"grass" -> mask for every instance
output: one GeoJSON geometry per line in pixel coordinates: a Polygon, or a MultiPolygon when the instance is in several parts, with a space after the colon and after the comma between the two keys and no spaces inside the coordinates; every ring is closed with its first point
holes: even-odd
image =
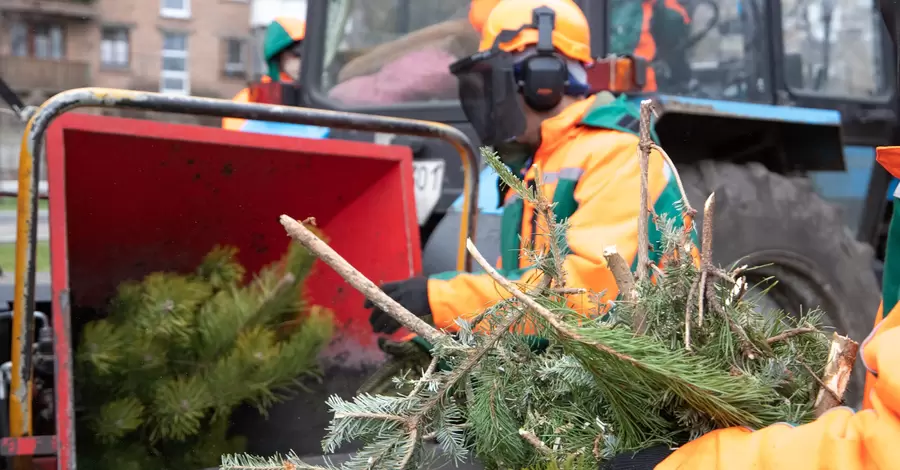
{"type": "MultiPolygon", "coordinates": [[[[17,208],[17,201],[15,197],[0,197],[0,210],[10,210],[15,211],[17,208]]],[[[46,210],[48,207],[48,201],[45,199],[40,199],[38,207],[42,210],[46,210]]]]}
{"type": "MultiPolygon", "coordinates": [[[[0,267],[6,275],[12,275],[15,269],[15,243],[4,243],[0,245],[0,267]]],[[[48,241],[38,241],[36,254],[37,258],[37,272],[44,272],[50,270],[50,253],[48,241]]]]}
{"type": "MultiPolygon", "coordinates": [[[[4,273],[11,275],[15,269],[15,243],[4,243],[0,245],[0,266],[4,273]]],[[[48,241],[39,241],[37,247],[37,272],[50,271],[50,263],[49,246],[48,241]]],[[[17,201],[15,197],[0,197],[0,210],[15,211],[17,208],[17,201]]],[[[39,209],[46,210],[48,206],[48,201],[42,198],[39,202],[39,209]]]]}

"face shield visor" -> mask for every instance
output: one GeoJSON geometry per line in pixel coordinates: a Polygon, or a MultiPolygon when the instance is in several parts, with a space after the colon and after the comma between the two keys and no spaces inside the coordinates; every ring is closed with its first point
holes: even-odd
{"type": "Polygon", "coordinates": [[[460,60],[450,65],[450,70],[458,80],[460,102],[467,118],[473,126],[483,145],[498,147],[524,133],[526,126],[525,116],[519,95],[519,88],[515,75],[515,61],[513,55],[494,48],[460,60]]]}

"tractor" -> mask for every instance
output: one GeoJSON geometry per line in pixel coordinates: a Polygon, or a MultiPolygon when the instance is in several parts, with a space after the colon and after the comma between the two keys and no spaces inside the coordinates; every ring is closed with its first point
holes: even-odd
{"type": "MultiPolygon", "coordinates": [[[[297,83],[252,83],[250,104],[119,90],[81,89],[58,94],[35,111],[23,141],[19,183],[18,232],[10,363],[0,373],[10,388],[0,387],[10,409],[0,451],[16,467],[75,468],[76,456],[71,358],[78,326],[108,300],[117,283],[163,269],[189,269],[213,243],[230,243],[242,248],[242,261],[250,271],[272,260],[288,243],[275,218],[282,213],[316,217],[334,247],[376,283],[472,266],[462,243],[471,234],[485,255],[496,259],[500,226],[494,175],[477,159],[477,140],[459,105],[455,82],[446,65],[477,48],[477,35],[465,18],[471,0],[309,0],[301,77],[297,83]],[[327,139],[255,133],[68,113],[79,107],[113,107],[328,127],[327,139]],[[48,179],[51,269],[46,282],[35,271],[38,183],[44,170],[48,179]],[[39,335],[35,335],[35,318],[45,318],[39,335]],[[44,153],[49,168],[38,168],[44,153]]],[[[649,63],[616,48],[618,0],[576,0],[592,25],[592,88],[624,94],[631,100],[653,99],[657,112],[656,131],[679,170],[694,206],[716,190],[715,263],[761,266],[752,273],[763,306],[794,312],[820,306],[835,329],[860,341],[871,328],[880,293],[878,275],[892,180],[874,162],[874,147],[900,140],[897,120],[895,58],[892,42],[900,22],[900,6],[877,0],[679,0],[691,22],[686,34],[672,36],[662,25],[651,23],[659,51],[649,63]],[[643,89],[649,69],[654,75],[658,90],[643,89]]],[[[292,450],[301,455],[318,455],[328,416],[323,399],[332,394],[351,395],[383,358],[368,327],[361,295],[346,288],[334,274],[325,270],[309,286],[315,301],[337,308],[341,335],[328,351],[326,379],[309,393],[275,406],[266,420],[248,408],[232,425],[250,438],[249,452],[264,455],[292,450]]],[[[860,399],[858,388],[847,400],[852,406],[860,399]]],[[[856,386],[862,383],[862,366],[857,366],[856,386]]]]}

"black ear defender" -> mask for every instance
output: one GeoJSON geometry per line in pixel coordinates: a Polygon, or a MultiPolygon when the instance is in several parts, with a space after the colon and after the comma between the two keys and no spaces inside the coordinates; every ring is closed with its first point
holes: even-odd
{"type": "Polygon", "coordinates": [[[568,70],[566,62],[556,54],[552,41],[552,36],[555,25],[555,11],[549,7],[541,6],[533,10],[533,26],[538,30],[538,39],[535,55],[526,59],[522,64],[518,83],[526,103],[530,107],[537,111],[549,111],[558,105],[563,98],[568,81],[568,70]]]}

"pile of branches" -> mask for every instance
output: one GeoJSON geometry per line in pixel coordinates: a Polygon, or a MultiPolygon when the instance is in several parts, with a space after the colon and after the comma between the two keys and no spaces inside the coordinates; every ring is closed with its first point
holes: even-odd
{"type": "MultiPolygon", "coordinates": [[[[829,351],[829,337],[823,333],[817,310],[793,317],[780,312],[759,312],[748,293],[744,266],[727,272],[712,265],[712,228],[715,194],[704,205],[703,246],[698,267],[691,255],[693,222],[686,228],[651,211],[646,185],[650,150],[654,147],[672,165],[664,151],[649,140],[650,103],[642,103],[642,138],[639,146],[642,174],[641,203],[646,217],[639,217],[640,237],[636,274],[612,246],[604,254],[620,291],[615,301],[602,302],[603,294],[567,287],[563,266],[565,221],[554,220],[552,207],[538,188],[528,189],[490,150],[482,153],[504,182],[543,213],[549,249],[524,252],[540,270],[541,278],[522,286],[506,279],[483,258],[470,239],[467,248],[479,265],[510,295],[469,322],[459,321],[460,332],[453,336],[439,332],[393,301],[296,220],[283,215],[281,221],[290,235],[316,254],[382,309],[434,345],[432,363],[415,379],[397,378],[402,395],[359,395],[349,401],[333,396],[327,402],[334,415],[322,448],[331,453],[343,443],[359,440],[366,445],[340,468],[351,470],[421,468],[430,458],[425,443],[433,439],[454,459],[474,456],[489,468],[593,468],[617,454],[661,445],[676,446],[717,428],[733,426],[763,427],[777,422],[804,423],[839,403],[856,353],[855,343],[836,335],[829,351]],[[588,317],[570,308],[572,296],[581,295],[592,296],[599,309],[588,317]],[[662,231],[662,240],[652,247],[647,232],[651,222],[662,231]],[[660,250],[666,261],[662,269],[650,262],[649,249],[660,250]],[[536,337],[519,333],[528,323],[544,344],[536,348],[536,337]]],[[[225,456],[222,468],[311,468],[293,455],[268,458],[225,456]]],[[[695,213],[682,191],[681,212],[689,222],[695,213]]]]}

